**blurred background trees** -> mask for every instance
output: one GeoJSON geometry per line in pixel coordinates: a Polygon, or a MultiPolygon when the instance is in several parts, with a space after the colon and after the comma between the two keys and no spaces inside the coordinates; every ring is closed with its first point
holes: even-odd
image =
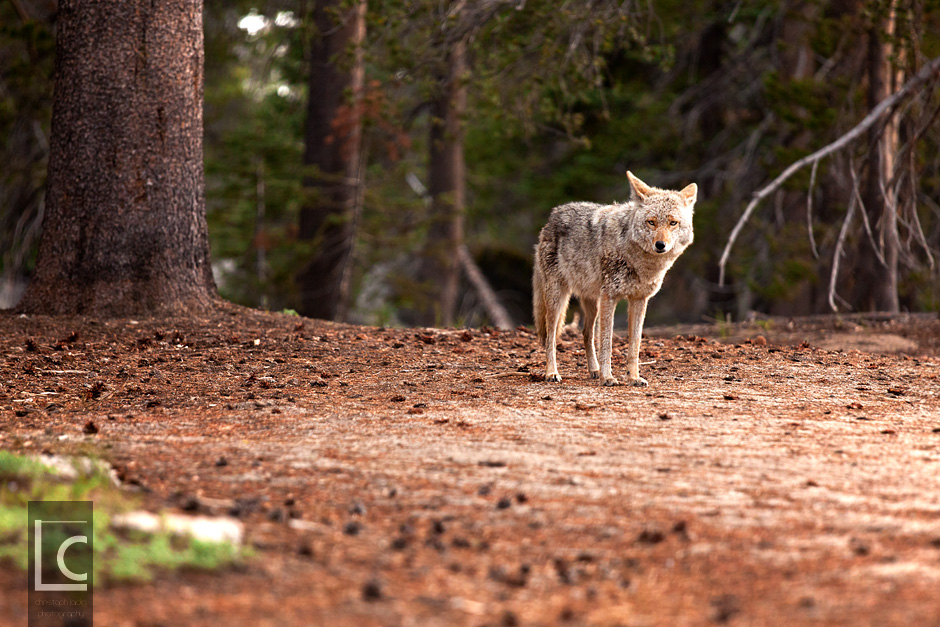
{"type": "MultiPolygon", "coordinates": [[[[940,306],[940,278],[935,260],[940,249],[940,92],[930,80],[856,142],[796,175],[761,204],[744,227],[729,260],[726,286],[718,285],[718,261],[727,238],[753,193],[795,161],[840,137],[940,51],[940,6],[931,1],[857,0],[655,2],[495,0],[374,0],[363,10],[361,0],[225,2],[206,0],[205,134],[206,200],[214,265],[221,294],[244,304],[375,324],[478,324],[490,321],[479,296],[466,280],[455,248],[465,245],[516,323],[530,322],[531,248],[552,206],[574,199],[608,202],[627,199],[626,169],[663,188],[699,183],[695,243],[670,273],[662,296],[650,303],[653,322],[694,321],[706,316],[742,318],[754,311],[784,316],[844,310],[937,310],[940,306]],[[362,45],[343,28],[350,16],[362,14],[362,45]]],[[[43,211],[55,12],[52,0],[19,0],[0,6],[0,205],[0,279],[8,307],[34,266],[39,220],[43,211]]]]}
{"type": "Polygon", "coordinates": [[[310,242],[313,251],[298,276],[300,292],[300,309],[308,316],[327,319],[343,318],[348,308],[351,261],[362,204],[364,154],[361,145],[362,123],[362,96],[364,84],[364,48],[366,1],[361,0],[348,6],[337,0],[314,4],[310,33],[306,39],[308,80],[304,164],[307,170],[304,182],[305,201],[300,213],[299,238],[310,242]]]}
{"type": "Polygon", "coordinates": [[[0,307],[10,307],[21,298],[34,265],[45,201],[45,180],[49,143],[48,139],[52,108],[54,43],[52,26],[56,9],[56,3],[23,1],[0,4],[0,137],[3,141],[0,145],[0,307]]]}

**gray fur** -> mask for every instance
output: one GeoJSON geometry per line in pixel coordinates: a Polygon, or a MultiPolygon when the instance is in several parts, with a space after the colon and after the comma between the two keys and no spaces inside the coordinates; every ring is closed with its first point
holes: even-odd
{"type": "Polygon", "coordinates": [[[555,208],[541,232],[535,254],[533,309],[537,333],[547,352],[546,381],[560,381],[556,359],[557,335],[571,295],[579,297],[585,317],[583,335],[590,377],[602,379],[605,386],[619,383],[611,374],[611,358],[614,310],[619,299],[627,299],[629,304],[628,381],[634,385],[648,385],[638,372],[639,347],[648,299],[659,291],[667,271],[693,240],[692,215],[697,193],[697,185],[691,184],[680,192],[651,188],[628,172],[632,193],[630,201],[623,204],[603,205],[584,202],[573,202],[555,208]],[[594,339],[596,323],[600,319],[600,362],[597,356],[594,339]]]}

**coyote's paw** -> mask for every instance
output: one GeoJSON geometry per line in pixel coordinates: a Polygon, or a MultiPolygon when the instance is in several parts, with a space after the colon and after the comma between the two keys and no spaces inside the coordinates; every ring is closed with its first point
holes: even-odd
{"type": "Polygon", "coordinates": [[[615,386],[619,385],[619,380],[613,377],[608,377],[610,378],[605,378],[603,381],[603,385],[606,386],[615,386]]]}
{"type": "Polygon", "coordinates": [[[557,373],[553,373],[555,374],[546,374],[545,377],[545,381],[548,382],[561,382],[561,378],[559,374],[557,373]]]}
{"type": "Polygon", "coordinates": [[[641,377],[636,378],[638,379],[633,379],[629,380],[628,384],[635,387],[648,387],[648,381],[641,377]]]}
{"type": "Polygon", "coordinates": [[[599,370],[595,370],[593,371],[589,371],[589,375],[591,379],[598,379],[600,378],[600,374],[599,370]]]}

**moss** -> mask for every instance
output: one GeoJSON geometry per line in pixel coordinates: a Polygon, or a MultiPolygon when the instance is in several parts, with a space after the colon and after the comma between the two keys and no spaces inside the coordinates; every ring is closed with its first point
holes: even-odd
{"type": "Polygon", "coordinates": [[[168,532],[150,534],[117,531],[110,525],[113,514],[129,511],[138,506],[137,500],[114,486],[105,472],[93,464],[76,467],[77,477],[66,482],[50,468],[34,458],[16,455],[7,451],[0,451],[0,477],[6,489],[0,495],[0,560],[23,570],[27,569],[28,501],[94,501],[94,575],[96,583],[130,581],[150,581],[158,571],[188,568],[212,570],[239,562],[250,557],[246,551],[227,542],[217,543],[172,535],[168,532]]]}

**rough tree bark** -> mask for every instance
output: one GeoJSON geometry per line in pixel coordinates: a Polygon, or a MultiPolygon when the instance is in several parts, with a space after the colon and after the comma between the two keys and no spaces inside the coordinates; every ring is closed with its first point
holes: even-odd
{"type": "Polygon", "coordinates": [[[316,28],[310,43],[310,71],[304,163],[311,171],[304,183],[309,198],[300,212],[300,239],[312,242],[314,250],[312,257],[298,275],[301,314],[316,318],[337,319],[348,300],[348,278],[360,208],[361,170],[361,113],[359,105],[364,79],[362,44],[365,34],[366,1],[361,0],[342,12],[343,0],[315,3],[313,18],[316,28]]]}
{"type": "Polygon", "coordinates": [[[202,0],[60,0],[58,13],[53,111],[46,210],[36,270],[19,309],[25,312],[113,316],[194,312],[212,307],[218,300],[211,272],[205,212],[202,137],[203,67],[202,0]]]}
{"type": "Polygon", "coordinates": [[[419,323],[429,326],[437,325],[450,326],[456,319],[460,269],[458,250],[463,243],[463,222],[465,202],[465,165],[464,161],[462,119],[466,109],[467,94],[464,76],[466,70],[465,43],[461,41],[454,44],[449,52],[447,76],[442,79],[442,92],[431,104],[429,163],[430,220],[427,237],[421,256],[418,278],[425,296],[419,304],[419,323]]]}

